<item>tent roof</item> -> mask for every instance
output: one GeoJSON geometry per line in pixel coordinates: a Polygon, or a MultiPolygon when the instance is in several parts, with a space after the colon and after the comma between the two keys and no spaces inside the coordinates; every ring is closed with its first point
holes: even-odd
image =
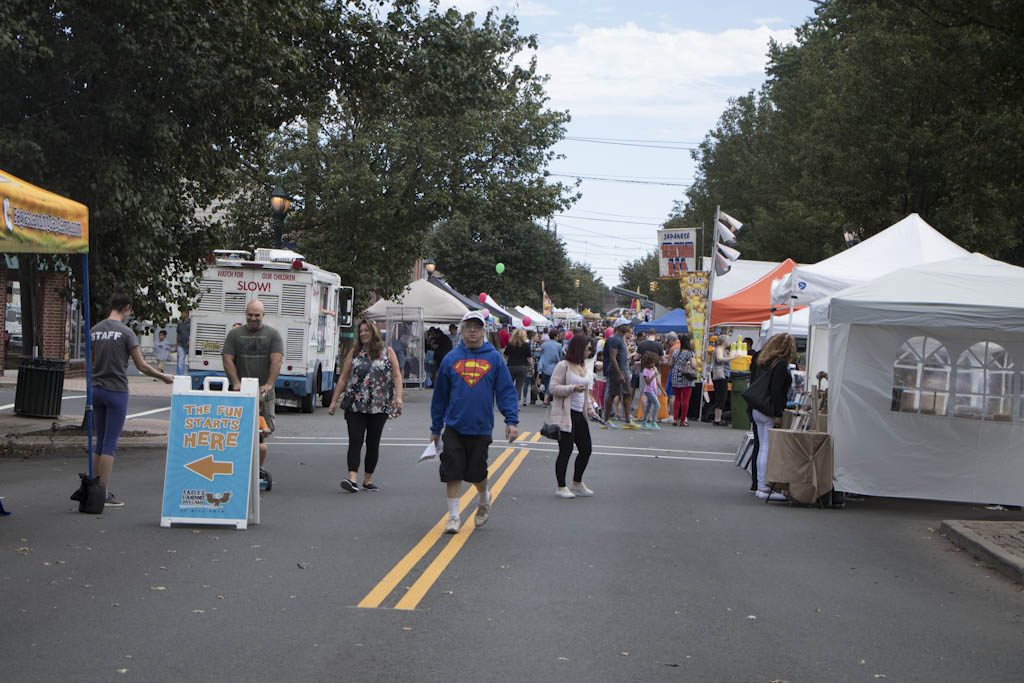
{"type": "Polygon", "coordinates": [[[761,323],[761,336],[766,338],[770,335],[782,333],[789,333],[795,337],[809,337],[809,325],[810,307],[794,309],[791,320],[789,313],[775,315],[761,323]]]}
{"type": "Polygon", "coordinates": [[[485,303],[481,303],[478,298],[474,299],[470,298],[459,292],[447,282],[435,275],[430,275],[427,281],[431,284],[452,296],[456,298],[466,306],[468,310],[484,310],[488,311],[493,315],[503,324],[511,324],[512,318],[509,314],[502,309],[485,303]]]}
{"type": "Polygon", "coordinates": [[[528,306],[516,306],[515,311],[520,314],[520,317],[529,317],[531,321],[531,327],[537,328],[544,327],[550,327],[553,323],[544,316],[528,306]]]}
{"type": "MultiPolygon", "coordinates": [[[[717,301],[731,296],[758,281],[767,274],[775,270],[779,266],[778,262],[739,259],[731,264],[729,272],[724,275],[715,277],[715,289],[713,293],[713,301],[717,301]]],[[[710,259],[705,258],[705,262],[710,266],[710,259]]]]}
{"type": "Polygon", "coordinates": [[[810,319],[812,324],[842,323],[939,327],[982,328],[1009,331],[1024,331],[1024,269],[976,254],[899,269],[868,282],[847,288],[830,298],[812,305],[810,319]]]}
{"type": "Polygon", "coordinates": [[[637,331],[654,331],[660,333],[672,332],[681,333],[689,332],[684,309],[676,308],[668,312],[665,316],[649,322],[636,325],[634,329],[637,331]]]}
{"type": "Polygon", "coordinates": [[[816,264],[798,267],[776,287],[772,287],[772,302],[778,304],[806,304],[859,283],[870,281],[897,269],[964,256],[970,253],[939,233],[915,212],[897,223],[856,245],[816,264]]]}
{"type": "Polygon", "coordinates": [[[413,281],[405,291],[397,298],[377,301],[366,311],[366,318],[372,320],[383,320],[387,318],[387,308],[400,306],[406,307],[423,308],[423,322],[449,323],[453,322],[458,323],[470,309],[455,297],[450,295],[440,288],[433,286],[425,280],[418,279],[413,281]]]}
{"type": "MultiPolygon", "coordinates": [[[[755,281],[726,298],[713,300],[710,323],[712,327],[724,325],[758,325],[772,316],[771,296],[772,282],[794,270],[798,265],[791,259],[787,259],[755,281]]],[[[716,289],[718,281],[716,277],[716,289]]]]}

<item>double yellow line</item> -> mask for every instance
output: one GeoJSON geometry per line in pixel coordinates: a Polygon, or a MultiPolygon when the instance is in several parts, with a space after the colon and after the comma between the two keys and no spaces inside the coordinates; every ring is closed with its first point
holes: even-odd
{"type": "MultiPolygon", "coordinates": [[[[424,536],[356,606],[363,608],[378,608],[431,549],[442,536],[447,518],[446,513],[424,536]]],[[[476,526],[467,522],[458,533],[453,536],[426,568],[406,593],[395,605],[395,609],[408,610],[414,609],[468,540],[476,526]]],[[[530,450],[523,447],[490,488],[492,505],[507,483],[530,450]]],[[[505,449],[489,467],[489,473],[496,473],[517,448],[510,447],[505,449]]],[[[460,516],[477,495],[476,487],[471,486],[460,500],[460,516]]],[[[516,440],[525,442],[530,432],[524,432],[516,440]]],[[[541,436],[538,431],[529,441],[536,442],[541,436]]]]}

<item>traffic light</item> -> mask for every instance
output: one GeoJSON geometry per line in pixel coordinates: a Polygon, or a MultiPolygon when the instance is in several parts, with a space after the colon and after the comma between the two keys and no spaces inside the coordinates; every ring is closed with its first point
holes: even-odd
{"type": "Polygon", "coordinates": [[[339,327],[351,327],[353,320],[354,289],[348,286],[344,286],[339,288],[338,294],[339,298],[338,315],[338,321],[339,327]]]}
{"type": "Polygon", "coordinates": [[[658,283],[657,281],[650,281],[649,286],[649,291],[654,293],[657,289],[658,283]]]}
{"type": "Polygon", "coordinates": [[[575,286],[577,289],[580,285],[580,279],[575,279],[575,286]]]}

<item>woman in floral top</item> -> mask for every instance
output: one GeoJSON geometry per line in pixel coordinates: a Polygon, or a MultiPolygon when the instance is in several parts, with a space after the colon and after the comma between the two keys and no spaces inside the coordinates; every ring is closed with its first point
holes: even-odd
{"type": "Polygon", "coordinates": [[[359,491],[357,480],[362,446],[365,438],[366,450],[362,488],[366,491],[378,491],[372,480],[379,454],[379,445],[386,418],[400,416],[402,405],[402,378],[400,365],[393,349],[385,346],[376,326],[361,319],[355,344],[344,360],[342,373],[334,391],[328,411],[333,416],[342,393],[352,401],[345,409],[349,440],[348,453],[348,478],[341,481],[341,488],[352,493],[359,491]]]}

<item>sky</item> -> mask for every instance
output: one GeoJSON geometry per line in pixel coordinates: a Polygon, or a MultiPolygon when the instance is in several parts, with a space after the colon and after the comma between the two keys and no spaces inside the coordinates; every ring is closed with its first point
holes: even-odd
{"type": "Polygon", "coordinates": [[[492,6],[519,19],[521,33],[538,35],[538,71],[551,76],[547,86],[551,109],[570,111],[566,137],[554,150],[565,157],[554,161],[548,169],[569,184],[582,175],[581,199],[552,223],[572,260],[588,264],[607,285],[619,284],[619,266],[643,256],[657,246],[656,228],[667,219],[675,200],[682,200],[695,172],[690,150],[713,128],[731,97],[741,96],[763,84],[769,39],[792,43],[795,29],[814,11],[811,0],[722,0],[712,2],[685,0],[447,0],[441,6],[453,6],[464,12],[484,13],[492,6]]]}

